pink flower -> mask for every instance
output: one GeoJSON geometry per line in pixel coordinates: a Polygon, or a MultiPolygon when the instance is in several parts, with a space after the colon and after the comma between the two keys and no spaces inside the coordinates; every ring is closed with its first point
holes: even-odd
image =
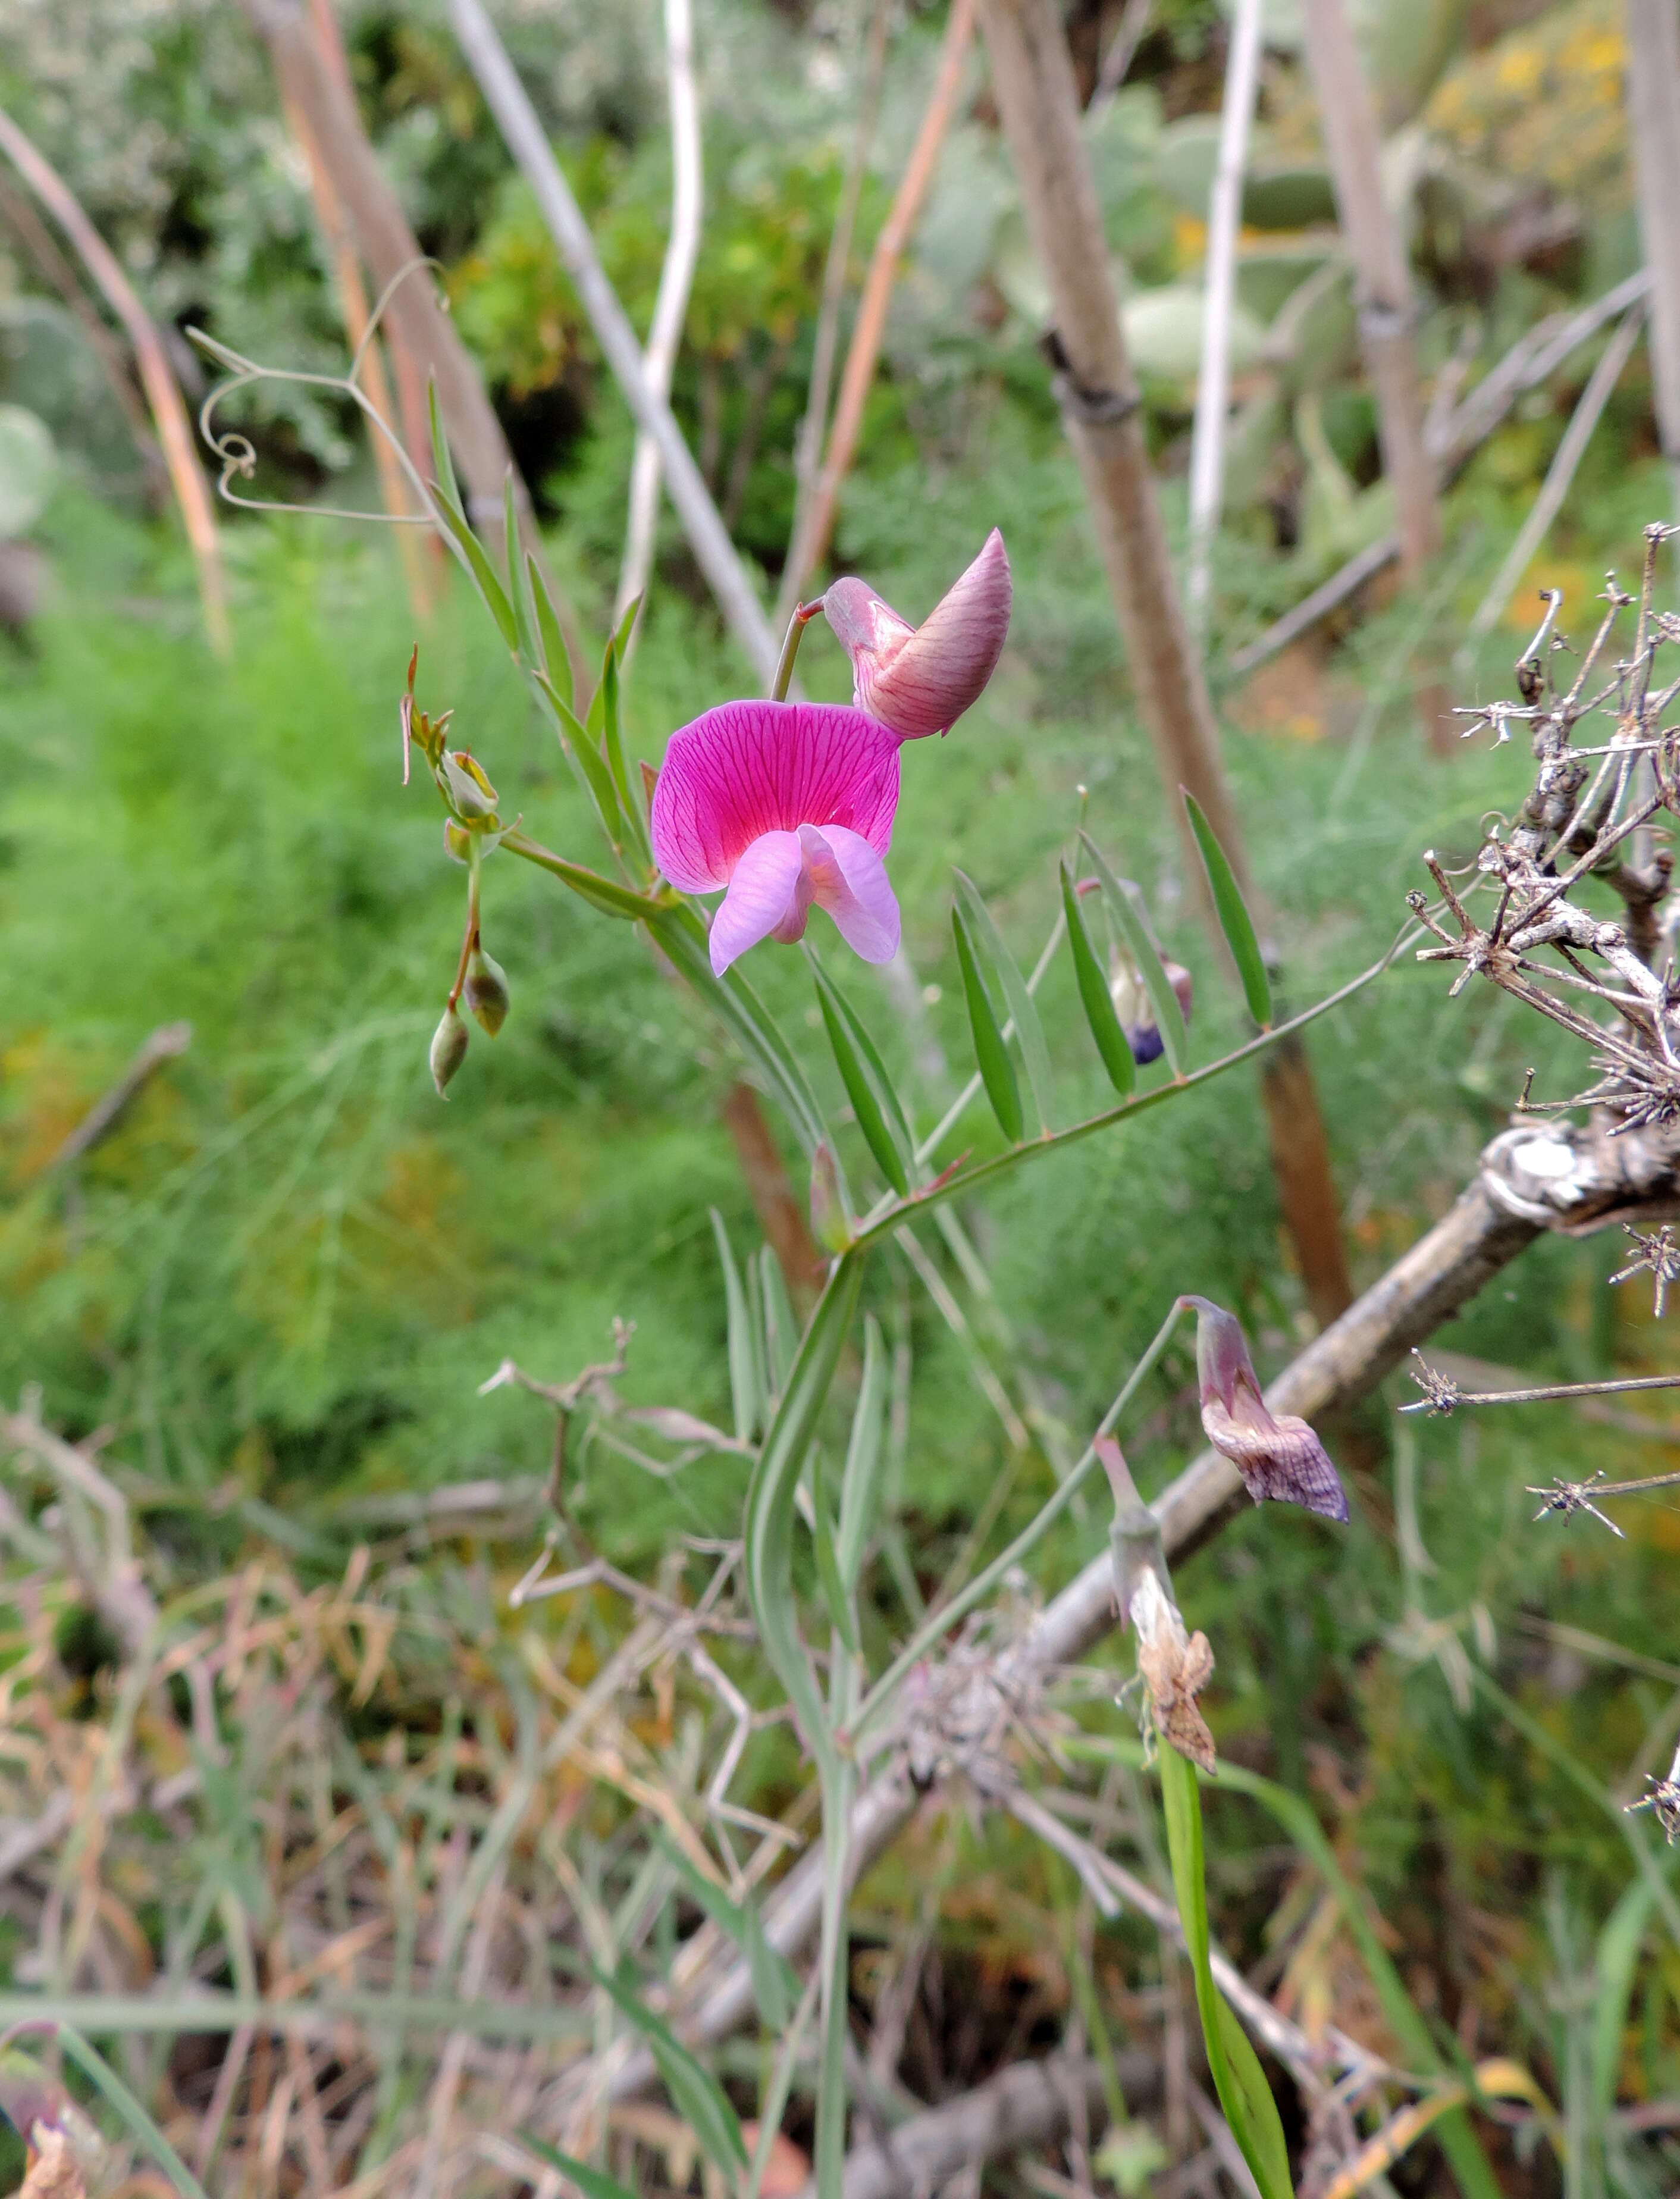
{"type": "Polygon", "coordinates": [[[911,627],[860,578],[841,578],[831,584],[820,601],[830,625],[853,662],[855,704],[907,739],[946,732],[979,697],[996,666],[1007,631],[1012,600],[1011,569],[1001,535],[995,528],[974,562],[956,580],[919,629],[911,627]]]}
{"type": "Polygon", "coordinates": [[[670,883],[692,894],[728,887],[710,928],[710,956],[717,975],[766,936],[790,944],[802,936],[813,902],[830,913],[847,943],[866,961],[889,962],[898,948],[901,915],[884,866],[899,796],[899,736],[855,708],[739,700],[715,707],[672,736],[655,786],[650,818],[654,856],[670,883]]]}
{"type": "Polygon", "coordinates": [[[1198,1313],[1197,1354],[1201,1415],[1205,1432],[1214,1448],[1237,1467],[1250,1496],[1257,1502],[1270,1500],[1292,1502],[1333,1520],[1347,1521],[1350,1509],[1339,1478],[1315,1433],[1304,1420],[1292,1415],[1274,1416],[1264,1403],[1241,1327],[1235,1316],[1200,1297],[1187,1294],[1178,1304],[1198,1313]]]}

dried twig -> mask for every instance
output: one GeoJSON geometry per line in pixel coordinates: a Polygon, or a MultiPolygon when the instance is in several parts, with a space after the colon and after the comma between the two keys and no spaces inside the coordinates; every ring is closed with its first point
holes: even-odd
{"type": "Polygon", "coordinates": [[[155,1029],[146,1039],[116,1084],[108,1091],[58,1147],[43,1173],[50,1175],[75,1164],[113,1132],[126,1110],[155,1073],[167,1062],[183,1055],[190,1047],[193,1035],[191,1024],[178,1021],[155,1029]]]}
{"type": "MultiPolygon", "coordinates": [[[[698,252],[703,194],[701,124],[693,53],[691,0],[663,0],[673,173],[671,225],[643,363],[650,387],[667,403],[698,252]]],[[[627,536],[614,613],[615,628],[645,588],[651,565],[658,507],[660,458],[658,446],[645,428],[638,432],[632,468],[627,536]]]]}
{"type": "Polygon", "coordinates": [[[1189,483],[1190,542],[1186,586],[1186,613],[1199,646],[1205,646],[1210,603],[1212,554],[1222,503],[1225,424],[1229,390],[1229,347],[1244,178],[1258,78],[1263,28],[1261,0],[1237,0],[1229,39],[1216,163],[1210,196],[1201,353],[1193,431],[1189,483]]]}
{"type": "Polygon", "coordinates": [[[611,370],[636,420],[657,448],[672,502],[726,623],[767,686],[774,674],[780,645],[668,403],[651,384],[637,337],[597,255],[588,226],[494,26],[478,0],[449,0],[452,25],[490,110],[534,193],[611,370]]]}
{"type": "Polygon", "coordinates": [[[197,459],[185,404],[160,335],[118,260],[62,179],[14,120],[0,109],[0,149],[65,234],[130,339],[195,563],[207,633],[218,655],[230,654],[232,641],[219,540],[210,492],[197,459]]]}

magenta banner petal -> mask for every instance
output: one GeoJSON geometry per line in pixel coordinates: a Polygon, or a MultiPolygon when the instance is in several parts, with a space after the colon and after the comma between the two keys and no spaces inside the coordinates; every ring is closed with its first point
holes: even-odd
{"type": "Polygon", "coordinates": [[[993,674],[1006,636],[1012,596],[1012,575],[1001,534],[994,528],[977,556],[919,628],[913,628],[862,580],[850,576],[833,582],[823,598],[824,613],[853,662],[855,703],[907,739],[946,732],[977,698],[993,674]]]}
{"type": "Polygon", "coordinates": [[[889,846],[899,790],[898,743],[895,733],[854,708],[740,700],[719,706],[672,735],[655,788],[651,815],[654,854],[664,874],[682,890],[701,893],[725,884],[749,845],[767,831],[796,831],[801,824],[839,825],[860,834],[881,855],[889,846]]]}
{"type": "Polygon", "coordinates": [[[862,836],[837,825],[820,831],[810,826],[802,827],[799,837],[804,853],[804,878],[812,900],[831,917],[847,943],[865,961],[881,964],[891,960],[900,943],[900,911],[880,857],[862,836]]]}
{"type": "Polygon", "coordinates": [[[735,866],[726,896],[714,917],[709,936],[710,958],[715,974],[720,977],[742,954],[771,935],[794,940],[802,934],[810,895],[802,892],[803,852],[799,833],[778,831],[764,834],[751,843],[735,866]]]}

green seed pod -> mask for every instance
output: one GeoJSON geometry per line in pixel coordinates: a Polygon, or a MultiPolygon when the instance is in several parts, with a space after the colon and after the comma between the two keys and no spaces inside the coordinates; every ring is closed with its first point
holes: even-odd
{"type": "Polygon", "coordinates": [[[489,1037],[495,1038],[504,1023],[511,1000],[506,975],[499,965],[479,948],[470,957],[463,995],[470,1011],[489,1037]]]}
{"type": "Polygon", "coordinates": [[[431,1074],[440,1097],[445,1096],[446,1087],[464,1062],[469,1047],[469,1030],[453,1006],[446,1006],[431,1041],[429,1060],[431,1074]]]}

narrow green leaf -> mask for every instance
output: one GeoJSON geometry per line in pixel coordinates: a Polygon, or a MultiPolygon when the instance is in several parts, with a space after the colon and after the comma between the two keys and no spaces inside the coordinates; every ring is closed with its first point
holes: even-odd
{"type": "Polygon", "coordinates": [[[645,599],[645,594],[637,594],[627,606],[612,638],[613,647],[620,664],[623,664],[629,638],[645,599]]]}
{"type": "Polygon", "coordinates": [[[640,2002],[633,1974],[613,1977],[596,1967],[592,1973],[597,1982],[645,2040],[675,2109],[690,2126],[704,2155],[729,2179],[747,2167],[748,2156],[738,2116],[719,2084],[661,2019],[640,2002]]]}
{"type": "Polygon", "coordinates": [[[636,2199],[636,2196],[610,2175],[575,2159],[532,2132],[522,2131],[517,2136],[520,2145],[569,2179],[587,2199],[636,2199]]]}
{"type": "Polygon", "coordinates": [[[1018,1088],[995,1013],[976,960],[973,946],[960,905],[954,902],[952,915],[953,928],[979,1070],[992,1110],[1009,1143],[1020,1144],[1024,1129],[1018,1088]]]}
{"type": "Polygon", "coordinates": [[[591,905],[615,918],[650,922],[662,913],[658,901],[545,849],[515,829],[502,833],[499,843],[558,878],[591,905]]]}
{"type": "Polygon", "coordinates": [[[94,2046],[68,2023],[56,2021],[52,2036],[63,2050],[108,2101],[140,2143],[153,2155],[168,2179],[174,2184],[181,2199],[206,2199],[205,2191],[145,2107],[94,2046]]]}
{"type": "Polygon", "coordinates": [[[912,1150],[907,1128],[893,1094],[891,1103],[897,1123],[890,1123],[885,1101],[892,1091],[872,1043],[814,957],[810,958],[820,1006],[831,1047],[857,1123],[872,1156],[895,1192],[901,1197],[907,1195],[910,1180],[906,1158],[912,1150]],[[874,1059],[866,1064],[863,1047],[874,1059]]]}
{"type": "Polygon", "coordinates": [[[430,435],[436,482],[445,501],[452,507],[464,521],[465,515],[443,424],[435,377],[428,383],[428,400],[430,435]]]}
{"type": "Polygon", "coordinates": [[[735,1436],[739,1440],[750,1442],[763,1422],[764,1402],[746,1297],[721,1214],[715,1208],[711,1210],[711,1220],[724,1280],[727,1336],[727,1349],[735,1436]]]}
{"type": "Polygon", "coordinates": [[[532,553],[527,553],[525,560],[526,577],[533,596],[536,621],[541,641],[543,665],[554,688],[570,711],[574,703],[572,669],[563,633],[540,563],[532,553]]]}
{"type": "Polygon", "coordinates": [[[600,690],[603,699],[604,754],[624,815],[643,855],[650,854],[643,810],[639,773],[633,781],[627,772],[621,742],[620,676],[616,639],[607,646],[600,690]]]}
{"type": "Polygon", "coordinates": [[[534,674],[534,683],[552,716],[563,748],[584,783],[608,838],[615,847],[622,843],[624,833],[623,822],[611,777],[598,751],[563,696],[545,674],[534,674]]]}
{"type": "Polygon", "coordinates": [[[820,1109],[802,1065],[737,963],[720,982],[712,971],[705,930],[691,906],[684,904],[648,915],[647,930],[699,997],[718,1014],[750,1064],[759,1069],[784,1108],[808,1158],[824,1139],[836,1151],[820,1109]]]}
{"type": "Polygon", "coordinates": [[[1250,1013],[1260,1028],[1268,1028],[1273,1017],[1270,986],[1257,935],[1230,864],[1199,804],[1187,790],[1181,790],[1207,878],[1218,919],[1240,978],[1250,1013]]]}
{"type": "Polygon", "coordinates": [[[1292,2189],[1287,2146],[1276,2101],[1255,2050],[1237,2015],[1216,1989],[1211,1998],[1232,2095],[1225,2110],[1262,2191],[1271,2199],[1292,2199],[1292,2189]]]}
{"type": "Polygon", "coordinates": [[[813,1508],[813,1543],[819,1582],[831,1619],[847,1650],[855,1656],[860,1654],[860,1644],[850,1594],[843,1578],[837,1560],[834,1521],[830,1504],[821,1446],[814,1447],[812,1453],[811,1494],[813,1508]]]}
{"type": "Polygon", "coordinates": [[[863,1556],[878,1508],[886,1449],[883,1437],[889,1386],[889,1359],[878,1325],[872,1315],[866,1315],[864,1368],[843,1476],[837,1556],[840,1574],[849,1592],[855,1589],[861,1569],[863,1556]]]}
{"type": "Polygon", "coordinates": [[[1036,1008],[1018,964],[1005,945],[983,900],[974,884],[961,870],[953,872],[974,940],[989,960],[998,974],[1008,1013],[1012,1017],[1041,1131],[1053,1129],[1053,1081],[1048,1053],[1036,1008]]]}
{"type": "Polygon", "coordinates": [[[1113,914],[1131,958],[1137,967],[1151,999],[1170,1070],[1175,1078],[1183,1073],[1187,1050],[1187,1035],[1181,1009],[1141,908],[1126,884],[1118,878],[1088,834],[1082,829],[1079,837],[1095,867],[1103,885],[1105,901],[1113,914]]]}
{"type": "Polygon", "coordinates": [[[1210,2075],[1228,2121],[1264,2199],[1292,2199],[1286,2149],[1276,2103],[1246,2036],[1219,1994],[1212,1979],[1205,1888],[1202,1819],[1195,1769],[1164,1741],[1159,1750],[1159,1770],[1172,1875],[1191,1962],[1210,2075]],[[1234,2032],[1239,2042],[1234,2068],[1230,2040],[1234,2032]]]}
{"type": "Polygon", "coordinates": [[[739,1950],[748,1963],[756,2003],[767,2030],[778,2033],[785,2028],[799,1998],[799,1981],[790,1963],[770,1945],[757,1906],[750,1899],[738,1904],[719,1883],[707,1876],[662,1827],[655,1829],[654,1840],[697,1905],[739,1950]]]}
{"type": "Polygon", "coordinates": [[[1597,1989],[1591,2027],[1590,2055],[1594,2103],[1601,2117],[1607,2117],[1613,2105],[1621,2063],[1623,2034],[1640,1946],[1654,1905],[1654,1893],[1651,1883],[1642,1876],[1626,1887],[1596,1938],[1592,1968],[1597,1989]]]}
{"type": "Polygon", "coordinates": [[[544,660],[523,556],[522,552],[513,486],[513,472],[510,465],[504,480],[504,542],[508,569],[508,590],[514,612],[519,653],[526,669],[534,673],[542,668],[544,660]]]}
{"type": "Polygon", "coordinates": [[[485,551],[464,516],[450,502],[440,499],[438,510],[447,533],[455,544],[509,649],[517,651],[518,632],[513,610],[485,551]]]}
{"type": "Polygon", "coordinates": [[[1065,862],[1060,872],[1065,914],[1079,994],[1091,1034],[1113,1088],[1123,1098],[1129,1095],[1135,1087],[1135,1063],[1113,1004],[1107,977],[1092,945],[1083,919],[1074,882],[1065,862]]]}
{"type": "Polygon", "coordinates": [[[792,1572],[793,1525],[796,1491],[819,1417],[827,1399],[858,1299],[864,1264],[861,1254],[849,1251],[837,1262],[808,1327],[764,1441],[749,1488],[745,1522],[744,1572],[748,1596],[764,1653],[793,1708],[805,1745],[821,1757],[831,1753],[825,1705],[798,1630],[792,1572]]]}
{"type": "Polygon", "coordinates": [[[758,1255],[767,1365],[772,1394],[779,1395],[784,1391],[796,1347],[799,1330],[779,1263],[769,1245],[764,1245],[758,1255]]]}

